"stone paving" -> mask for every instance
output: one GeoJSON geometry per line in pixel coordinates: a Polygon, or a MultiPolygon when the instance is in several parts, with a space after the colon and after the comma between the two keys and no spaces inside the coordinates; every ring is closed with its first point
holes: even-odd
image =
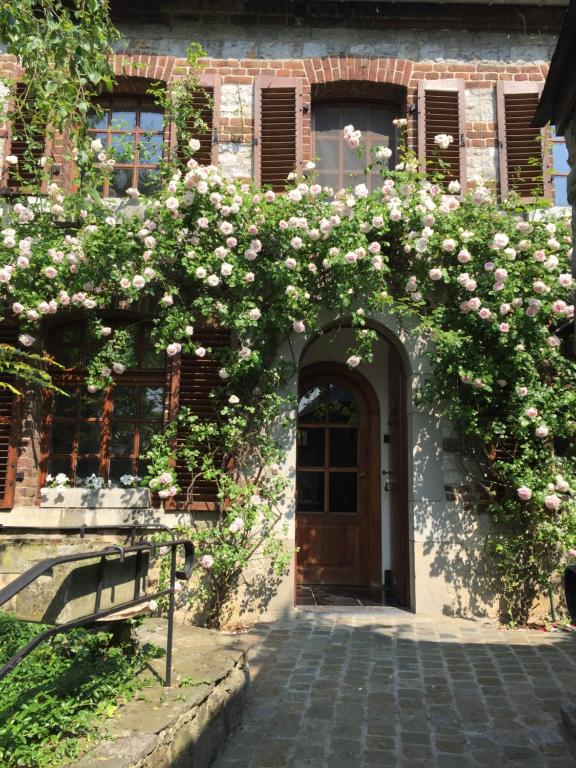
{"type": "Polygon", "coordinates": [[[560,724],[560,708],[567,693],[576,691],[576,637],[566,633],[546,633],[533,630],[506,631],[491,623],[444,617],[425,617],[386,607],[349,609],[325,608],[298,609],[295,617],[257,628],[263,638],[249,654],[253,684],[241,729],[233,737],[213,768],[388,768],[486,768],[494,766],[521,766],[525,768],[569,768],[576,765],[576,757],[560,724]]]}

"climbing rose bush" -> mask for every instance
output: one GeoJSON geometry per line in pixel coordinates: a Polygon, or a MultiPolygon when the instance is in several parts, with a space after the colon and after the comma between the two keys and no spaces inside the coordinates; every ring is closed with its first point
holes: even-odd
{"type": "MultiPolygon", "coordinates": [[[[254,530],[261,530],[266,541],[280,541],[278,507],[286,483],[278,482],[277,468],[284,454],[270,427],[287,416],[290,404],[277,393],[297,368],[297,360],[277,355],[282,343],[296,336],[320,334],[319,311],[326,310],[356,330],[356,342],[346,355],[349,367],[360,369],[370,360],[376,335],[368,321],[384,312],[406,315],[415,331],[427,341],[434,375],[418,395],[451,419],[469,445],[476,446],[483,504],[495,523],[488,543],[499,567],[501,591],[510,617],[524,620],[537,592],[548,587],[568,548],[576,544],[573,495],[576,479],[572,447],[576,431],[575,364],[567,354],[566,335],[574,315],[570,269],[571,237],[567,219],[537,205],[528,206],[515,199],[498,202],[480,178],[462,198],[458,182],[426,179],[416,171],[415,157],[407,154],[393,171],[388,168],[388,153],[377,147],[374,164],[382,169],[382,183],[370,192],[364,184],[335,192],[316,183],[312,168],[282,195],[223,175],[217,166],[200,166],[192,157],[183,168],[169,167],[162,192],[151,200],[132,190],[118,207],[82,193],[67,197],[52,183],[45,201],[19,201],[6,210],[0,245],[0,286],[7,311],[21,323],[20,343],[29,349],[41,350],[45,316],[70,317],[79,312],[90,318],[91,333],[103,346],[90,364],[87,385],[90,392],[121,380],[131,361],[129,335],[106,326],[105,311],[113,305],[135,310],[146,301],[154,302],[154,342],[170,359],[184,353],[218,361],[221,385],[214,393],[215,418],[202,424],[184,411],[189,437],[180,450],[197,477],[214,480],[220,489],[221,509],[216,523],[196,532],[203,570],[222,606],[239,575],[256,550],[254,530]],[[233,329],[236,343],[223,351],[206,348],[195,341],[195,328],[207,325],[233,329]]],[[[165,497],[177,492],[169,439],[152,447],[150,486],[165,497]]],[[[347,126],[345,139],[353,152],[362,139],[353,126],[347,126]]],[[[278,545],[272,556],[285,567],[289,554],[278,545]]],[[[450,145],[449,137],[438,136],[439,153],[450,145]]],[[[102,174],[109,172],[108,157],[98,158],[102,174]]]]}

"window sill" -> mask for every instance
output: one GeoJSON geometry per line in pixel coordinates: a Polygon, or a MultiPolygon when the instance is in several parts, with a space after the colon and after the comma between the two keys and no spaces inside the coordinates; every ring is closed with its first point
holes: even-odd
{"type": "Polygon", "coordinates": [[[148,509],[151,505],[149,488],[112,488],[96,490],[97,489],[57,487],[45,487],[40,490],[40,508],[60,508],[64,507],[77,508],[109,508],[132,509],[148,509]]]}

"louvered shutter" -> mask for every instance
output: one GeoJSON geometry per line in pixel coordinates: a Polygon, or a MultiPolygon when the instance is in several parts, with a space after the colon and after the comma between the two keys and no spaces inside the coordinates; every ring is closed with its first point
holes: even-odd
{"type": "Polygon", "coordinates": [[[523,199],[528,200],[534,196],[544,194],[544,175],[545,171],[542,147],[542,130],[532,126],[542,87],[540,83],[502,81],[498,83],[497,93],[500,184],[501,195],[514,191],[523,199]]]}
{"type": "Polygon", "coordinates": [[[25,100],[26,86],[22,83],[18,83],[16,89],[16,99],[21,108],[18,115],[10,129],[9,154],[14,155],[18,158],[19,162],[17,166],[8,166],[7,179],[7,186],[15,189],[24,188],[36,182],[36,175],[31,168],[26,169],[25,164],[29,166],[33,163],[35,165],[45,151],[45,133],[37,130],[30,133],[30,128],[25,128],[32,120],[32,110],[27,108],[27,104],[25,100]],[[33,142],[29,150],[29,140],[33,142]]]}
{"type": "MultiPolygon", "coordinates": [[[[0,509],[11,508],[13,504],[18,452],[17,442],[18,426],[18,403],[15,394],[2,386],[0,390],[0,509]]],[[[16,345],[18,332],[16,328],[0,328],[0,344],[16,345]]],[[[13,377],[2,377],[1,381],[13,383],[13,377]]]]}
{"type": "Polygon", "coordinates": [[[465,187],[466,178],[464,81],[455,79],[424,81],[419,82],[418,141],[418,150],[422,171],[429,174],[442,173],[446,182],[457,180],[465,187]],[[433,140],[440,134],[448,134],[454,138],[447,150],[440,149],[433,140]],[[449,167],[443,167],[439,161],[447,163],[449,167]]]}
{"type": "MultiPolygon", "coordinates": [[[[209,396],[213,389],[222,383],[218,375],[220,366],[214,355],[207,355],[204,359],[192,354],[181,356],[180,365],[178,395],[178,408],[186,407],[202,421],[209,420],[220,403],[209,396]]],[[[201,478],[195,481],[191,508],[200,511],[215,511],[217,502],[217,489],[214,483],[201,478]]],[[[196,329],[193,340],[199,345],[214,350],[231,345],[230,331],[223,329],[196,329]]],[[[178,483],[182,491],[173,501],[176,509],[190,509],[186,492],[191,483],[193,474],[179,458],[176,465],[178,483]]],[[[177,448],[186,437],[185,426],[179,426],[176,438],[177,448]]]]}
{"type": "Polygon", "coordinates": [[[300,168],[302,137],[301,124],[302,114],[300,81],[291,79],[275,77],[258,77],[256,81],[255,134],[255,155],[254,160],[256,181],[263,186],[271,186],[274,191],[281,191],[286,187],[288,174],[300,168]]]}
{"type": "Polygon", "coordinates": [[[218,132],[220,101],[220,83],[219,78],[207,76],[200,76],[198,86],[193,95],[192,103],[195,110],[207,126],[207,130],[201,133],[196,132],[192,121],[188,124],[187,129],[192,136],[200,141],[200,149],[191,156],[186,145],[179,147],[179,153],[184,163],[192,156],[202,165],[218,164],[218,132]]]}

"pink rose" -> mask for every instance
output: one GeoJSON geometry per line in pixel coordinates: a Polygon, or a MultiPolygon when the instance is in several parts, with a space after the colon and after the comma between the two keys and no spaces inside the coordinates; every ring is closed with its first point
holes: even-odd
{"type": "Polygon", "coordinates": [[[548,436],[549,432],[550,431],[548,426],[544,425],[541,425],[536,428],[535,433],[537,437],[542,439],[548,436]]]}
{"type": "Polygon", "coordinates": [[[532,497],[532,490],[526,486],[522,486],[517,489],[517,494],[519,498],[523,501],[529,501],[532,497]]]}
{"type": "Polygon", "coordinates": [[[557,511],[561,505],[561,501],[560,497],[555,494],[551,494],[544,497],[544,504],[546,508],[553,511],[557,511]]]}
{"type": "Polygon", "coordinates": [[[202,567],[207,570],[211,569],[213,566],[214,561],[213,558],[209,555],[205,555],[201,558],[200,562],[202,567]]]}

